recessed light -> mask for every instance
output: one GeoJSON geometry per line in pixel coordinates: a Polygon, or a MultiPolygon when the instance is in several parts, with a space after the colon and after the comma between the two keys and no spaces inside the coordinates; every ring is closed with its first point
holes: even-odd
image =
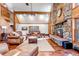
{"type": "Polygon", "coordinates": [[[29,15],[29,19],[32,20],[34,20],[34,16],[33,15],[29,15]]]}
{"type": "Polygon", "coordinates": [[[44,15],[40,15],[39,17],[41,21],[42,20],[44,19],[44,15]]]}

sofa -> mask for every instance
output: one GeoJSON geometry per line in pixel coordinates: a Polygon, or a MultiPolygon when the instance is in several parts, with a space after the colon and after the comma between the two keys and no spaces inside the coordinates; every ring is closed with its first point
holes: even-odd
{"type": "Polygon", "coordinates": [[[14,49],[3,55],[6,56],[16,56],[14,55],[19,56],[36,56],[38,53],[38,46],[35,44],[28,44],[27,40],[26,39],[23,43],[16,47],[16,49],[14,49]]]}
{"type": "MultiPolygon", "coordinates": [[[[6,44],[8,43],[4,43],[4,49],[1,50],[0,48],[0,55],[3,56],[36,56],[38,53],[38,46],[35,44],[28,44],[28,41],[26,39],[25,41],[14,49],[13,49],[9,51],[8,48],[8,47],[7,48],[7,50],[5,46],[7,46],[9,46],[6,44]]],[[[3,44],[2,43],[2,45],[3,45],[3,44]]],[[[2,46],[1,45],[1,47],[2,47],[2,46]]]]}

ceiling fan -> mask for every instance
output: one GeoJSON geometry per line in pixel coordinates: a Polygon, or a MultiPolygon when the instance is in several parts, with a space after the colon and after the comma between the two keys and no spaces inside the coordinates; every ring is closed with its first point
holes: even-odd
{"type": "Polygon", "coordinates": [[[24,3],[28,6],[29,6],[29,3],[24,3]]]}
{"type": "Polygon", "coordinates": [[[28,4],[30,3],[26,3],[25,2],[26,6],[30,6],[31,10],[30,8],[31,12],[31,15],[28,17],[32,20],[33,20],[35,15],[35,13],[34,15],[32,8],[33,10],[32,3],[28,4]]]}
{"type": "Polygon", "coordinates": [[[30,8],[31,12],[31,15],[35,15],[33,12],[33,8],[32,3],[26,3],[25,2],[26,6],[30,6],[31,10],[30,8]]]}

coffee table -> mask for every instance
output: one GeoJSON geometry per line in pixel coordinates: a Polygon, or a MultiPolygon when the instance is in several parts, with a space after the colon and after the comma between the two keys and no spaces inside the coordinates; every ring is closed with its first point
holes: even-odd
{"type": "Polygon", "coordinates": [[[31,43],[37,43],[37,37],[35,36],[31,36],[29,37],[28,38],[28,42],[31,43]]]}

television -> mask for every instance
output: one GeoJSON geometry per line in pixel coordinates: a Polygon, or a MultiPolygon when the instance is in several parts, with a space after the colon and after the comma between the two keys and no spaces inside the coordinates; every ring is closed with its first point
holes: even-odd
{"type": "Polygon", "coordinates": [[[27,28],[28,27],[24,26],[23,25],[22,30],[27,30],[27,28]]]}

